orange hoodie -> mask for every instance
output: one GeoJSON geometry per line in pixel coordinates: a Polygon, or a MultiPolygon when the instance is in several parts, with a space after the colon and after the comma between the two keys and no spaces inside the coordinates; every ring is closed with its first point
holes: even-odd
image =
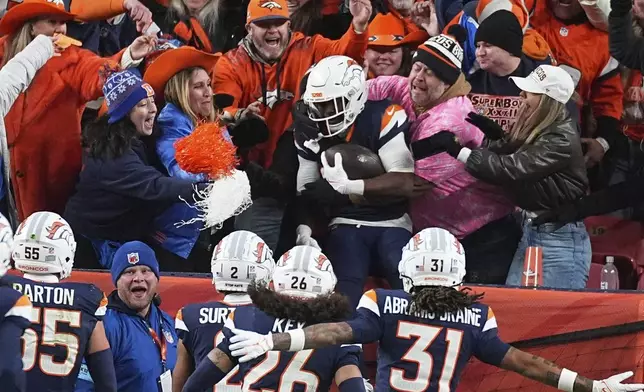
{"type": "Polygon", "coordinates": [[[306,71],[314,64],[323,58],[332,55],[346,55],[362,63],[362,59],[367,46],[367,31],[357,35],[352,26],[339,40],[330,40],[318,35],[310,37],[298,32],[292,33],[291,40],[279,61],[274,64],[268,64],[253,53],[249,37],[245,38],[243,44],[222,56],[215,67],[213,89],[215,96],[230,96],[233,100],[231,106],[224,108],[224,118],[233,122],[238,111],[259,100],[264,103],[261,114],[265,118],[270,131],[269,140],[251,151],[249,158],[267,167],[272,163],[272,156],[279,138],[292,122],[291,113],[292,106],[299,98],[299,84],[306,71]]]}

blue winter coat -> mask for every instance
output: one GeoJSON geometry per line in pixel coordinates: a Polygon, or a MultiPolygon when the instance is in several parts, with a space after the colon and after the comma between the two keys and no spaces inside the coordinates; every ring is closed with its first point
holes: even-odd
{"type": "MultiPolygon", "coordinates": [[[[194,126],[190,118],[180,109],[172,103],[167,103],[160,113],[157,122],[160,132],[156,145],[156,152],[161,162],[171,177],[198,182],[207,182],[207,175],[188,173],[180,168],[175,157],[176,152],[174,146],[176,141],[189,135],[194,131],[194,126]]],[[[166,249],[184,258],[189,256],[204,226],[202,222],[177,226],[177,222],[186,222],[196,217],[199,212],[184,203],[177,203],[166,211],[155,220],[156,233],[153,239],[166,249]]],[[[226,130],[225,137],[231,139],[226,130]]]]}
{"type": "MultiPolygon", "coordinates": [[[[171,177],[198,182],[208,181],[204,174],[192,174],[181,169],[176,161],[174,143],[178,140],[191,134],[194,128],[191,119],[172,103],[167,103],[160,113],[157,122],[160,134],[156,142],[156,152],[161,162],[171,177]]],[[[154,223],[157,231],[153,239],[167,250],[184,258],[189,256],[203,228],[203,223],[201,222],[177,226],[177,222],[186,222],[196,217],[199,212],[184,203],[177,203],[156,219],[154,223]]]]}

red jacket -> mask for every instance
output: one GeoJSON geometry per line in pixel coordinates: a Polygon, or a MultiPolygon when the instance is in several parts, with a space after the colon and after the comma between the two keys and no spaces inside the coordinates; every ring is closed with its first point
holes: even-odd
{"type": "MultiPolygon", "coordinates": [[[[72,46],[66,49],[61,56],[50,59],[38,72],[27,90],[19,96],[5,118],[5,124],[11,164],[11,184],[15,195],[18,218],[23,220],[34,212],[46,210],[62,214],[68,199],[73,192],[81,166],[81,157],[80,120],[86,103],[102,96],[103,79],[100,71],[109,68],[116,68],[122,54],[118,54],[112,59],[101,58],[89,51],[72,46]]],[[[7,37],[1,37],[0,42],[0,62],[4,53],[7,37]]]]}

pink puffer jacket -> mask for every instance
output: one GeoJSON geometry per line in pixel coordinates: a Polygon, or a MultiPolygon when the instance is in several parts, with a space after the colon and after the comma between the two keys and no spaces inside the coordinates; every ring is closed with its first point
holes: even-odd
{"type": "MultiPolygon", "coordinates": [[[[415,162],[415,174],[436,185],[423,195],[412,200],[411,215],[415,232],[430,227],[438,227],[446,229],[460,239],[489,223],[512,213],[513,205],[504,195],[501,189],[476,179],[466,172],[465,165],[445,153],[443,153],[415,162]]],[[[405,109],[412,124],[410,128],[411,141],[422,139],[444,130],[448,130],[456,134],[463,145],[472,148],[480,146],[484,136],[478,128],[465,121],[467,114],[474,110],[469,98],[462,96],[451,98],[417,117],[414,111],[407,78],[399,76],[382,76],[368,81],[369,93],[368,100],[381,100],[387,98],[400,105],[405,109]]]]}

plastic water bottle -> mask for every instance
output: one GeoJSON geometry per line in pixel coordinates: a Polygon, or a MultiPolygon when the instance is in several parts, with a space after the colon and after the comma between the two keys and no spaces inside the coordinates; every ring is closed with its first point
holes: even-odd
{"type": "Polygon", "coordinates": [[[606,262],[601,272],[601,286],[600,286],[602,290],[619,290],[619,278],[618,271],[614,263],[614,256],[606,256],[606,262]]]}

